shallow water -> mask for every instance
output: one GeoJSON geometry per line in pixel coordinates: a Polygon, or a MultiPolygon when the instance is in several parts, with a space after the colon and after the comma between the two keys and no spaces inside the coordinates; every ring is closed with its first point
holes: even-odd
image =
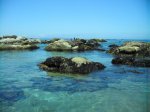
{"type": "MultiPolygon", "coordinates": [[[[146,68],[123,66],[115,66],[111,64],[113,56],[104,52],[97,51],[75,52],[48,52],[43,50],[45,45],[40,45],[40,49],[32,51],[24,50],[26,51],[0,51],[0,112],[150,112],[150,69],[146,68]],[[80,56],[85,57],[91,60],[103,63],[107,68],[101,71],[94,72],[86,76],[81,76],[77,74],[77,76],[55,73],[49,73],[42,71],[38,68],[37,64],[43,61],[49,56],[63,56],[67,57],[80,56]],[[138,70],[138,73],[133,72],[138,70]]],[[[102,44],[103,48],[107,49],[109,44],[115,43],[120,44],[124,42],[124,40],[108,40],[108,42],[102,44]]]]}

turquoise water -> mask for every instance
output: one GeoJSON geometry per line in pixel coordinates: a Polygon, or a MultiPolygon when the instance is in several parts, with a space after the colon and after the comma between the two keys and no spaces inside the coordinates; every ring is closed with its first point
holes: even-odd
{"type": "MultiPolygon", "coordinates": [[[[26,51],[0,51],[0,112],[150,112],[150,69],[146,68],[123,66],[115,66],[111,64],[113,56],[104,52],[97,51],[75,52],[48,52],[43,50],[45,45],[40,45],[40,49],[32,51],[24,50],[26,51]],[[85,57],[91,60],[103,63],[106,67],[106,69],[102,71],[92,73],[86,76],[81,76],[77,74],[77,76],[55,73],[49,73],[42,71],[38,68],[37,64],[43,61],[49,56],[62,56],[67,57],[80,56],[85,57]],[[139,73],[134,73],[135,69],[139,73]]],[[[121,44],[125,40],[108,40],[108,42],[102,44],[102,48],[108,49],[108,45],[113,43],[117,44],[121,44]]]]}

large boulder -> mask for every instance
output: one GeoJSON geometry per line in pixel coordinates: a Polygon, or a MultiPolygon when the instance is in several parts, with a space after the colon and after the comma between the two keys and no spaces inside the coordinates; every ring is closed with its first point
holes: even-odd
{"type": "Polygon", "coordinates": [[[114,64],[120,65],[118,64],[123,65],[127,65],[141,67],[150,67],[150,58],[141,58],[127,57],[117,57],[113,59],[112,62],[114,64]]]}
{"type": "Polygon", "coordinates": [[[86,59],[86,58],[79,57],[69,58],[61,57],[57,56],[59,57],[52,57],[45,60],[47,61],[45,61],[40,64],[39,65],[40,68],[46,71],[53,72],[67,73],[80,74],[87,74],[94,71],[101,70],[105,68],[105,66],[98,62],[92,62],[86,59]]]}
{"type": "Polygon", "coordinates": [[[113,47],[112,46],[108,52],[116,55],[124,55],[124,56],[128,55],[137,56],[141,56],[145,57],[146,55],[146,57],[150,56],[150,43],[142,42],[127,42],[125,43],[121,46],[116,47],[118,46],[113,47]]]}

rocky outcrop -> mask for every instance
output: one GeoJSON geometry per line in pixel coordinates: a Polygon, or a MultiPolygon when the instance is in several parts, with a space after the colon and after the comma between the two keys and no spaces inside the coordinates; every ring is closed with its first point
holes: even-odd
{"type": "Polygon", "coordinates": [[[20,50],[27,49],[31,49],[31,50],[39,48],[36,44],[42,42],[38,39],[30,39],[20,36],[12,35],[14,36],[4,36],[0,38],[0,50],[20,50]]]}
{"type": "Polygon", "coordinates": [[[124,56],[122,55],[126,56],[128,55],[137,56],[141,56],[146,57],[150,56],[150,43],[142,42],[127,42],[125,43],[121,46],[117,47],[117,46],[111,48],[108,52],[116,55],[119,55],[124,56]]]}
{"type": "Polygon", "coordinates": [[[86,59],[87,58],[77,57],[72,58],[58,57],[52,57],[47,59],[45,60],[47,61],[45,61],[40,64],[39,65],[40,68],[46,71],[53,72],[67,73],[78,74],[87,74],[94,71],[101,70],[105,68],[105,66],[98,62],[92,62],[86,59]]]}
{"type": "Polygon", "coordinates": [[[127,57],[117,57],[113,59],[112,62],[114,64],[118,64],[116,65],[120,64],[123,65],[127,65],[141,67],[150,67],[150,58],[141,58],[127,57]]]}
{"type": "Polygon", "coordinates": [[[40,48],[36,45],[32,45],[28,44],[27,45],[23,45],[17,44],[19,45],[15,44],[17,45],[11,44],[13,45],[9,44],[0,44],[0,50],[23,50],[27,49],[32,50],[40,48]]]}
{"type": "Polygon", "coordinates": [[[123,46],[117,46],[119,47],[115,46],[111,47],[109,51],[108,52],[113,54],[117,57],[113,59],[112,62],[114,64],[128,65],[132,66],[143,67],[150,67],[150,43],[142,42],[136,42],[132,41],[134,42],[127,42],[122,45],[123,46]]]}
{"type": "Polygon", "coordinates": [[[55,41],[51,43],[47,46],[46,46],[45,50],[50,51],[79,51],[94,50],[98,50],[102,51],[103,50],[99,48],[100,44],[98,41],[99,40],[92,39],[88,40],[82,39],[75,39],[70,41],[64,40],[60,39],[62,40],[55,41]]]}
{"type": "Polygon", "coordinates": [[[0,44],[28,44],[41,43],[41,40],[39,39],[28,38],[21,36],[11,35],[13,36],[4,36],[0,38],[0,44]]]}

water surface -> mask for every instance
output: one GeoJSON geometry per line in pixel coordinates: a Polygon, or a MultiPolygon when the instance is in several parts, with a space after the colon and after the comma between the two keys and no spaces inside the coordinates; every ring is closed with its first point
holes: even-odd
{"type": "MultiPolygon", "coordinates": [[[[40,45],[40,49],[32,51],[24,50],[26,51],[0,51],[0,112],[150,112],[149,104],[150,106],[150,69],[148,68],[135,67],[123,66],[117,66],[110,64],[113,56],[104,52],[97,51],[75,52],[48,52],[43,50],[45,45],[40,45]],[[69,57],[80,56],[85,57],[90,60],[100,62],[106,66],[106,69],[88,74],[87,76],[79,76],[81,75],[74,76],[66,74],[54,73],[48,73],[39,69],[37,64],[43,61],[47,58],[53,56],[60,56],[69,57]]],[[[108,42],[102,44],[102,48],[108,49],[108,45],[113,43],[117,44],[121,44],[126,40],[108,40],[108,42]]]]}

